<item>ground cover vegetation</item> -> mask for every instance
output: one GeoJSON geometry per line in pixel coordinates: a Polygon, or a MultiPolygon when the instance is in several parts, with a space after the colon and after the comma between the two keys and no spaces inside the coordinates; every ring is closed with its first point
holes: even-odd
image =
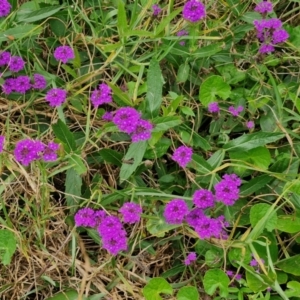
{"type": "Polygon", "coordinates": [[[300,217],[299,142],[300,108],[299,70],[300,64],[300,1],[174,0],[80,0],[74,1],[36,0],[30,1],[0,0],[0,171],[0,298],[4,300],[19,299],[87,299],[175,299],[182,300],[213,299],[300,299],[300,217]]]}

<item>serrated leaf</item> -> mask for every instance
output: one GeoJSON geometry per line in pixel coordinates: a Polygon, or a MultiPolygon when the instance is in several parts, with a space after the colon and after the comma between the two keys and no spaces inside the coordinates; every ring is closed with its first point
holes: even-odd
{"type": "Polygon", "coordinates": [[[18,22],[22,22],[29,23],[34,22],[45,19],[53,15],[65,7],[63,6],[59,5],[61,6],[50,6],[44,7],[38,10],[33,11],[27,14],[23,14],[19,16],[17,20],[18,22]]]}
{"type": "MultiPolygon", "coordinates": [[[[265,216],[269,210],[271,206],[271,205],[264,203],[259,203],[251,207],[250,214],[250,222],[252,226],[253,227],[257,225],[260,220],[265,216]]],[[[273,211],[265,224],[261,224],[261,228],[260,229],[262,232],[265,227],[268,231],[271,231],[276,228],[277,224],[277,216],[276,211],[273,211]]]]}
{"type": "Polygon", "coordinates": [[[296,281],[291,281],[287,283],[288,290],[285,291],[285,293],[287,297],[299,297],[300,293],[300,283],[296,281]]]}
{"type": "Polygon", "coordinates": [[[104,160],[105,161],[109,163],[115,164],[115,165],[120,167],[122,166],[122,162],[123,154],[111,149],[101,149],[99,152],[99,153],[104,160]]]}
{"type": "Polygon", "coordinates": [[[59,119],[56,124],[53,124],[52,127],[53,131],[55,135],[65,146],[64,148],[67,153],[69,153],[76,150],[76,146],[75,139],[73,133],[69,130],[68,126],[59,119]]]}
{"type": "Polygon", "coordinates": [[[121,167],[120,174],[120,182],[124,182],[123,181],[128,179],[134,172],[140,164],[142,161],[147,147],[147,143],[146,141],[142,141],[140,142],[131,144],[124,158],[124,161],[121,167]],[[127,161],[130,161],[133,160],[133,162],[129,164],[128,165],[127,161]]]}
{"type": "Polygon", "coordinates": [[[300,254],[299,254],[297,255],[296,255],[280,261],[277,264],[276,262],[276,267],[280,268],[282,270],[287,273],[292,274],[296,276],[300,276],[300,254]]]}
{"type": "Polygon", "coordinates": [[[87,172],[87,169],[80,155],[76,154],[77,153],[73,153],[68,156],[68,158],[69,164],[74,168],[79,175],[81,175],[87,172]]]}
{"type": "Polygon", "coordinates": [[[65,189],[67,205],[69,208],[71,212],[75,212],[77,207],[79,203],[79,197],[81,197],[82,178],[81,177],[76,171],[74,168],[71,168],[66,171],[65,189]]]}
{"type": "Polygon", "coordinates": [[[180,117],[174,116],[168,116],[166,117],[158,117],[153,120],[153,122],[155,125],[153,132],[156,132],[165,131],[171,128],[173,128],[181,124],[182,123],[182,119],[180,117]]]}
{"type": "Polygon", "coordinates": [[[0,42],[7,41],[8,41],[8,36],[13,36],[15,40],[16,39],[21,39],[26,37],[31,36],[39,35],[42,31],[42,27],[37,25],[25,24],[17,26],[15,26],[5,31],[0,33],[0,42]]]}
{"type": "Polygon", "coordinates": [[[177,73],[176,82],[178,83],[182,83],[186,82],[187,78],[188,80],[190,69],[190,67],[188,63],[185,63],[180,65],[177,73]]]}
{"type": "Polygon", "coordinates": [[[147,229],[150,234],[157,237],[164,237],[167,232],[180,226],[181,225],[173,225],[166,223],[164,218],[162,217],[161,217],[157,219],[152,218],[147,221],[146,226],[147,229]]]}
{"type": "Polygon", "coordinates": [[[163,81],[162,74],[159,63],[154,57],[150,62],[149,69],[147,75],[147,83],[146,106],[146,112],[150,114],[153,117],[157,116],[161,105],[162,99],[162,93],[163,81]]]}
{"type": "Polygon", "coordinates": [[[244,197],[247,196],[254,194],[255,192],[259,190],[267,184],[273,179],[271,176],[265,174],[254,178],[249,181],[249,182],[242,185],[240,191],[240,195],[244,197]]]}
{"type": "MultiPolygon", "coordinates": [[[[256,293],[261,292],[259,291],[264,291],[269,285],[269,284],[264,282],[257,277],[261,276],[258,274],[253,275],[251,272],[247,271],[246,272],[246,278],[247,284],[252,291],[256,293]]],[[[263,277],[262,275],[261,277],[263,277]]]]}
{"type": "Polygon", "coordinates": [[[197,288],[192,286],[185,286],[187,287],[182,287],[178,292],[177,296],[177,300],[198,300],[199,298],[199,294],[197,288]]]}
{"type": "Polygon", "coordinates": [[[206,174],[210,173],[213,169],[211,165],[202,157],[198,155],[194,154],[193,153],[191,165],[195,170],[201,174],[206,174]]]}
{"type": "Polygon", "coordinates": [[[16,248],[16,239],[14,234],[12,231],[5,229],[1,229],[0,232],[0,259],[4,266],[5,265],[9,265],[12,257],[15,252],[16,248]]]}
{"type": "Polygon", "coordinates": [[[288,215],[281,215],[279,216],[278,217],[277,224],[276,228],[281,231],[289,233],[295,233],[300,232],[300,218],[294,216],[288,215]]]}
{"type": "Polygon", "coordinates": [[[163,278],[159,277],[157,278],[152,278],[143,289],[143,295],[145,296],[146,300],[162,300],[162,299],[159,294],[162,293],[171,295],[173,292],[173,290],[170,284],[163,278]]]}
{"type": "Polygon", "coordinates": [[[212,296],[219,288],[219,296],[227,298],[228,294],[228,288],[230,281],[228,277],[222,270],[216,269],[211,269],[206,272],[204,278],[203,282],[204,286],[204,289],[207,294],[212,296]]]}
{"type": "Polygon", "coordinates": [[[229,142],[223,146],[223,149],[227,151],[245,151],[262,146],[266,145],[266,144],[274,142],[284,137],[284,134],[280,133],[276,133],[256,132],[258,133],[246,134],[245,134],[240,137],[233,140],[229,142]]]}

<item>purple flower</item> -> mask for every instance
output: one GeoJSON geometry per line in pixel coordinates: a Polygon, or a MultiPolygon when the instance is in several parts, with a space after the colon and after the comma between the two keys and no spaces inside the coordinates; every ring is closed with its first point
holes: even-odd
{"type": "MultiPolygon", "coordinates": [[[[9,64],[10,60],[11,57],[10,52],[6,51],[2,51],[0,54],[0,66],[5,66],[9,64]]],[[[0,13],[1,15],[1,11],[0,13]]]]}
{"type": "Polygon", "coordinates": [[[214,186],[215,192],[216,190],[215,196],[217,201],[220,201],[229,206],[234,205],[235,201],[239,199],[239,188],[238,188],[241,184],[241,180],[234,174],[230,174],[232,175],[224,175],[222,180],[214,186]]]}
{"type": "Polygon", "coordinates": [[[54,58],[59,61],[60,60],[65,64],[70,60],[75,58],[75,56],[74,52],[72,48],[68,46],[60,46],[56,48],[54,52],[54,58]]]}
{"type": "Polygon", "coordinates": [[[113,113],[111,112],[105,112],[102,117],[103,120],[108,121],[112,121],[113,119],[113,113]]]}
{"type": "Polygon", "coordinates": [[[199,221],[203,218],[204,214],[203,210],[199,208],[195,208],[186,215],[186,221],[188,224],[189,225],[195,228],[199,223],[199,221]]]}
{"type": "Polygon", "coordinates": [[[131,224],[136,223],[140,221],[141,214],[142,212],[142,208],[139,204],[130,202],[132,203],[124,203],[124,204],[119,211],[122,214],[124,222],[127,223],[131,224]]]}
{"type": "Polygon", "coordinates": [[[188,36],[189,32],[185,30],[182,30],[178,31],[176,35],[179,37],[186,36],[188,36]]]}
{"type": "Polygon", "coordinates": [[[5,139],[5,136],[0,135],[0,153],[4,152],[3,151],[5,139]]]}
{"type": "Polygon", "coordinates": [[[47,162],[56,161],[57,159],[57,153],[56,153],[59,149],[60,145],[53,142],[49,142],[47,146],[46,145],[42,155],[43,160],[47,162]]]}
{"type": "Polygon", "coordinates": [[[212,192],[208,190],[203,189],[201,190],[196,190],[194,194],[193,195],[193,203],[194,203],[196,207],[203,209],[204,209],[215,206],[214,205],[214,196],[212,192]]]}
{"type": "Polygon", "coordinates": [[[137,142],[150,139],[151,137],[151,131],[153,128],[153,126],[149,121],[141,119],[137,123],[135,131],[133,132],[131,137],[133,142],[137,142]]]}
{"type": "Polygon", "coordinates": [[[275,50],[274,46],[273,46],[269,44],[262,44],[259,49],[259,52],[264,54],[265,53],[270,53],[274,51],[275,51],[275,50]]]}
{"type": "Polygon", "coordinates": [[[246,123],[246,127],[249,129],[253,129],[255,124],[254,123],[253,121],[247,121],[246,123]]]}
{"type": "Polygon", "coordinates": [[[39,74],[34,74],[34,81],[33,88],[41,90],[46,88],[47,84],[46,80],[44,76],[39,74]]]}
{"type": "Polygon", "coordinates": [[[206,12],[204,4],[196,0],[190,0],[186,2],[183,8],[182,14],[184,19],[191,22],[197,22],[202,19],[206,16],[206,12]]]}
{"type": "Polygon", "coordinates": [[[228,109],[229,112],[235,117],[236,117],[243,111],[244,107],[242,106],[238,106],[238,108],[234,108],[234,106],[230,106],[228,109]]]}
{"type": "Polygon", "coordinates": [[[126,236],[123,226],[118,217],[114,216],[105,216],[107,217],[103,218],[98,228],[99,235],[103,238],[105,236],[109,236],[115,233],[116,232],[123,232],[126,236]]]}
{"type": "Polygon", "coordinates": [[[224,216],[221,216],[215,219],[211,218],[208,217],[204,215],[199,221],[196,227],[195,226],[195,230],[201,239],[205,239],[213,237],[219,238],[223,238],[224,234],[223,230],[224,222],[224,216]]]}
{"type": "Polygon", "coordinates": [[[271,43],[276,44],[284,42],[289,38],[289,35],[286,30],[282,29],[278,29],[274,31],[272,37],[271,43]]]}
{"type": "Polygon", "coordinates": [[[11,8],[11,4],[6,0],[2,0],[0,4],[1,4],[0,9],[0,17],[2,17],[7,16],[10,12],[11,8]]]}
{"type": "Polygon", "coordinates": [[[68,92],[64,90],[59,88],[54,88],[50,90],[46,93],[45,100],[49,102],[49,105],[53,107],[58,106],[60,106],[66,99],[67,93],[68,92]]]}
{"type": "Polygon", "coordinates": [[[208,106],[208,111],[211,113],[219,113],[220,109],[218,103],[216,102],[211,102],[208,106]]]}
{"type": "Polygon", "coordinates": [[[9,66],[9,70],[13,72],[18,72],[22,70],[24,68],[25,64],[25,63],[21,57],[17,56],[11,56],[8,66],[9,66]]]}
{"type": "Polygon", "coordinates": [[[28,139],[26,139],[18,142],[17,143],[14,152],[15,159],[19,162],[25,166],[28,166],[31,162],[40,158],[40,154],[44,151],[45,147],[45,145],[41,142],[28,139]]]}
{"type": "Polygon", "coordinates": [[[152,5],[153,15],[154,16],[158,16],[162,10],[157,4],[153,4],[155,5],[152,5]]]}
{"type": "Polygon", "coordinates": [[[95,222],[94,215],[95,211],[93,209],[89,208],[83,208],[79,210],[78,210],[74,217],[75,223],[75,224],[78,228],[80,226],[87,227],[95,227],[95,222]]]}
{"type": "Polygon", "coordinates": [[[193,152],[192,148],[185,146],[179,146],[174,152],[172,158],[175,161],[179,164],[179,166],[183,167],[183,168],[191,161],[193,152]]]}
{"type": "Polygon", "coordinates": [[[30,77],[26,76],[20,76],[16,78],[15,79],[14,83],[15,85],[14,90],[19,93],[25,94],[31,88],[30,77]]]}
{"type": "Polygon", "coordinates": [[[103,220],[105,220],[103,219],[107,217],[107,216],[106,212],[103,210],[99,210],[95,211],[93,216],[95,223],[95,227],[97,227],[98,228],[103,220]]]}
{"type": "Polygon", "coordinates": [[[185,265],[189,265],[192,263],[190,262],[196,261],[197,257],[195,252],[192,252],[188,254],[184,262],[185,265]]]}
{"type": "Polygon", "coordinates": [[[233,277],[234,276],[234,272],[230,270],[227,270],[226,273],[229,277],[233,277]]]}
{"type": "Polygon", "coordinates": [[[163,214],[165,218],[167,223],[172,224],[181,224],[188,213],[189,211],[188,207],[184,200],[180,199],[174,199],[170,201],[166,206],[163,214]]]}
{"type": "Polygon", "coordinates": [[[113,119],[114,124],[119,128],[119,130],[129,134],[133,133],[136,129],[138,122],[140,119],[140,115],[138,111],[133,108],[129,107],[124,107],[117,110],[113,119]]]}
{"type": "Polygon", "coordinates": [[[238,281],[242,279],[242,275],[237,273],[235,276],[235,279],[238,281]]]}
{"type": "Polygon", "coordinates": [[[5,94],[7,95],[11,93],[15,90],[15,79],[13,78],[8,78],[8,80],[7,78],[2,86],[2,89],[5,94]]]}
{"type": "Polygon", "coordinates": [[[256,6],[254,10],[257,12],[261,13],[262,14],[266,14],[270,12],[272,12],[273,8],[272,3],[268,1],[263,1],[259,3],[256,6]]]}
{"type": "Polygon", "coordinates": [[[254,259],[252,259],[249,264],[250,266],[255,267],[253,266],[258,266],[258,262],[254,259]]]}
{"type": "Polygon", "coordinates": [[[111,89],[108,85],[103,83],[99,85],[98,89],[95,89],[92,93],[90,99],[93,105],[97,108],[98,106],[103,104],[112,102],[112,98],[111,94],[112,90],[111,89]]]}
{"type": "Polygon", "coordinates": [[[125,231],[116,231],[106,236],[102,236],[102,243],[103,248],[110,252],[113,256],[117,255],[120,251],[124,250],[125,252],[128,248],[127,242],[126,235],[125,231]]]}

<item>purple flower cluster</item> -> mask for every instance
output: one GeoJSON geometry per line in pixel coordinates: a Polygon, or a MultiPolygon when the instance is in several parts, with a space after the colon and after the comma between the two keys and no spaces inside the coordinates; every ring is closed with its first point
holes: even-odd
{"type": "Polygon", "coordinates": [[[259,51],[261,53],[269,53],[275,50],[275,45],[281,43],[285,42],[289,37],[289,35],[286,30],[282,28],[282,23],[279,19],[275,18],[269,18],[271,19],[254,20],[254,25],[256,29],[257,33],[257,37],[261,44],[259,51]]]}
{"type": "Polygon", "coordinates": [[[113,101],[111,95],[112,91],[110,87],[107,84],[103,83],[104,84],[100,84],[97,89],[96,89],[92,92],[91,97],[90,99],[92,103],[96,108],[100,105],[107,103],[109,103],[113,101]]]}
{"type": "MultiPolygon", "coordinates": [[[[189,32],[185,30],[182,30],[178,31],[176,35],[179,37],[181,37],[188,36],[189,32]]],[[[184,46],[186,42],[184,41],[186,40],[182,40],[178,43],[182,46],[184,46]]]]}
{"type": "Polygon", "coordinates": [[[186,2],[183,8],[182,14],[184,19],[193,23],[197,22],[204,18],[206,16],[206,12],[204,4],[199,1],[195,0],[190,0],[186,2]]]}
{"type": "Polygon", "coordinates": [[[254,122],[250,120],[251,121],[247,121],[246,123],[246,127],[249,129],[253,129],[255,125],[255,123],[254,122]]]}
{"type": "Polygon", "coordinates": [[[165,206],[164,217],[167,223],[172,224],[180,224],[184,221],[196,231],[201,239],[206,239],[212,237],[223,239],[227,239],[227,234],[224,228],[230,225],[225,220],[224,216],[220,216],[216,218],[211,218],[205,215],[204,209],[213,208],[215,204],[215,201],[221,201],[226,205],[233,205],[235,201],[239,198],[239,187],[241,184],[241,180],[237,175],[233,174],[230,175],[226,174],[220,182],[215,185],[215,196],[211,191],[204,189],[196,190],[193,195],[193,204],[196,206],[190,211],[185,201],[181,199],[173,199],[165,206]]]}
{"type": "Polygon", "coordinates": [[[192,252],[188,254],[184,262],[185,265],[189,265],[194,261],[196,261],[197,257],[196,253],[194,252],[192,252]]]}
{"type": "MultiPolygon", "coordinates": [[[[254,258],[250,261],[249,265],[255,268],[255,270],[258,274],[260,271],[260,266],[258,261],[254,258]]],[[[260,257],[260,261],[262,264],[266,264],[265,263],[264,259],[261,259],[260,257]]],[[[252,255],[251,253],[252,257],[254,257],[253,254],[252,255]]]]}
{"type": "Polygon", "coordinates": [[[236,278],[234,279],[238,281],[242,279],[242,275],[238,273],[234,274],[234,272],[230,270],[226,271],[226,274],[231,278],[236,278]]]}
{"type": "Polygon", "coordinates": [[[61,61],[65,64],[70,60],[75,58],[75,56],[74,52],[72,48],[68,46],[60,46],[56,48],[54,52],[54,58],[59,61],[61,61]]]}
{"type": "Polygon", "coordinates": [[[257,12],[261,13],[262,14],[266,14],[272,12],[273,8],[273,6],[271,2],[267,1],[263,1],[259,3],[258,3],[255,8],[254,10],[257,12]]]}
{"type": "MultiPolygon", "coordinates": [[[[236,108],[233,106],[229,106],[228,110],[231,115],[235,117],[237,117],[244,109],[245,108],[241,105],[236,108]]],[[[208,104],[208,111],[213,114],[216,114],[220,112],[219,104],[216,102],[212,102],[208,104]]]]}
{"type": "Polygon", "coordinates": [[[232,115],[232,116],[236,117],[243,111],[244,107],[240,105],[240,107],[239,105],[236,109],[234,106],[230,106],[228,109],[228,110],[232,115]]]}
{"type": "Polygon", "coordinates": [[[174,152],[171,158],[179,164],[179,166],[183,167],[183,168],[187,166],[187,164],[191,161],[193,152],[192,148],[185,146],[179,146],[174,152]]]}
{"type": "Polygon", "coordinates": [[[25,166],[28,166],[32,161],[41,159],[47,162],[55,161],[57,158],[57,152],[59,148],[59,145],[53,142],[49,142],[47,146],[39,140],[24,139],[17,142],[15,147],[14,154],[16,160],[25,166]]]}
{"type": "Polygon", "coordinates": [[[0,136],[0,153],[3,152],[4,147],[5,137],[1,135],[0,136]]]}
{"type": "Polygon", "coordinates": [[[156,4],[154,4],[153,6],[152,4],[153,16],[157,17],[155,16],[157,16],[161,13],[162,9],[156,4]]]}
{"type": "Polygon", "coordinates": [[[2,51],[1,53],[0,51],[0,66],[3,67],[8,67],[11,72],[18,72],[24,69],[25,63],[22,57],[16,56],[11,56],[10,52],[6,51],[2,51]]]}
{"type": "Polygon", "coordinates": [[[124,203],[124,204],[119,211],[122,215],[123,217],[124,223],[132,224],[136,223],[140,221],[142,210],[142,208],[139,204],[130,202],[132,203],[127,202],[129,203],[124,203]]]}
{"type": "Polygon", "coordinates": [[[0,17],[4,17],[8,15],[10,12],[11,8],[11,4],[6,0],[1,0],[0,5],[1,3],[0,10],[0,17]]]}
{"type": "Polygon", "coordinates": [[[102,117],[103,120],[108,121],[112,121],[113,119],[113,113],[111,112],[105,112],[102,117]]]}
{"type": "Polygon", "coordinates": [[[151,133],[153,126],[149,121],[142,119],[140,113],[132,107],[124,107],[117,110],[113,118],[113,123],[117,126],[120,131],[130,134],[133,142],[137,142],[150,139],[151,137],[151,133]]]}
{"type": "Polygon", "coordinates": [[[220,110],[219,106],[217,102],[212,102],[208,104],[208,111],[211,113],[219,113],[220,111],[220,110]]]}
{"type": "Polygon", "coordinates": [[[58,106],[65,102],[67,95],[67,91],[59,88],[54,88],[50,90],[46,93],[45,100],[49,102],[49,105],[53,107],[58,106]]]}

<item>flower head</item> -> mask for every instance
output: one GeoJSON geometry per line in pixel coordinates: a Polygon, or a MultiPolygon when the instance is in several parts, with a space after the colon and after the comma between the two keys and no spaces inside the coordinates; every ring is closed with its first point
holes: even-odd
{"type": "MultiPolygon", "coordinates": [[[[0,54],[0,66],[5,66],[9,64],[11,56],[10,52],[6,51],[2,51],[0,54]]],[[[1,11],[0,14],[1,16],[1,11]]]]}
{"type": "Polygon", "coordinates": [[[189,211],[188,207],[184,200],[180,199],[174,199],[170,201],[166,206],[163,214],[165,218],[167,223],[172,224],[181,224],[188,213],[189,211]]]}
{"type": "Polygon", "coordinates": [[[253,129],[255,124],[254,123],[254,122],[250,120],[251,121],[247,121],[246,123],[246,127],[249,129],[253,129]]]}
{"type": "Polygon", "coordinates": [[[214,205],[214,196],[212,192],[208,190],[203,189],[201,190],[196,190],[194,194],[193,195],[193,203],[194,203],[196,207],[203,209],[204,209],[215,206],[214,205]]]}
{"type": "Polygon", "coordinates": [[[190,0],[186,2],[183,8],[182,14],[184,19],[191,22],[197,22],[202,19],[206,16],[206,12],[204,4],[199,1],[195,0],[190,0]]]}
{"type": "Polygon", "coordinates": [[[11,93],[15,90],[15,78],[8,78],[8,80],[7,78],[2,86],[2,89],[5,94],[7,95],[11,93]]]}
{"type": "Polygon", "coordinates": [[[257,12],[258,12],[262,14],[268,14],[266,13],[272,12],[273,8],[273,6],[271,2],[267,1],[263,1],[259,3],[258,3],[255,8],[254,10],[257,12]]]}
{"type": "Polygon", "coordinates": [[[103,219],[107,217],[107,216],[106,212],[103,210],[98,210],[94,212],[94,216],[93,216],[95,223],[95,227],[97,227],[98,228],[103,220],[105,220],[103,219]]]}
{"type": "Polygon", "coordinates": [[[46,80],[44,76],[39,74],[35,74],[33,75],[34,79],[33,88],[41,90],[46,88],[47,84],[46,80]]]}
{"type": "Polygon", "coordinates": [[[4,144],[5,140],[5,136],[0,135],[0,153],[3,152],[4,144]]]}
{"type": "Polygon", "coordinates": [[[103,104],[113,102],[111,94],[112,90],[111,89],[108,85],[103,83],[99,85],[98,89],[96,89],[92,92],[90,100],[91,100],[92,104],[96,107],[103,104]]]}
{"type": "Polygon", "coordinates": [[[72,48],[68,46],[60,46],[56,48],[54,52],[54,58],[59,61],[59,60],[63,62],[65,64],[70,60],[75,58],[75,56],[74,52],[72,48]]]}
{"type": "Polygon", "coordinates": [[[49,105],[53,107],[58,106],[60,106],[66,99],[67,95],[67,91],[59,88],[54,88],[50,90],[46,93],[45,100],[49,102],[49,105]]]}
{"type": "Polygon", "coordinates": [[[112,121],[113,119],[113,113],[111,112],[105,112],[102,117],[103,120],[108,121],[112,121]]]}
{"type": "Polygon", "coordinates": [[[14,90],[19,93],[25,94],[31,88],[30,77],[26,76],[18,76],[14,81],[14,90]]]}
{"type": "Polygon", "coordinates": [[[199,221],[196,227],[195,226],[195,230],[198,234],[201,240],[202,239],[211,238],[211,237],[222,238],[224,235],[223,230],[224,222],[224,217],[222,216],[215,219],[211,218],[208,217],[204,215],[199,221]]]}
{"type": "Polygon", "coordinates": [[[98,231],[100,235],[102,238],[105,236],[113,234],[116,232],[121,231],[123,232],[124,230],[123,226],[118,217],[114,216],[107,216],[103,218],[98,228],[98,231]]]}
{"type": "Polygon", "coordinates": [[[158,16],[162,10],[157,4],[153,4],[155,5],[152,5],[153,15],[154,16],[158,16]]]}
{"type": "Polygon", "coordinates": [[[211,102],[208,106],[208,111],[211,113],[219,113],[220,109],[218,103],[216,102],[211,102]]]}
{"type": "Polygon", "coordinates": [[[186,222],[192,227],[197,227],[201,219],[203,218],[204,214],[203,210],[199,208],[195,208],[186,215],[186,222]]]}
{"type": "Polygon", "coordinates": [[[56,161],[57,159],[57,152],[59,149],[59,144],[55,143],[50,141],[47,146],[46,145],[42,155],[43,160],[47,162],[56,161]]]}
{"type": "Polygon", "coordinates": [[[136,110],[134,108],[128,107],[124,107],[119,109],[115,112],[115,116],[113,117],[113,121],[115,124],[119,129],[119,130],[129,134],[133,133],[136,129],[138,122],[140,119],[140,113],[136,110]]]}
{"type": "Polygon", "coordinates": [[[124,222],[127,223],[131,224],[136,223],[140,221],[141,214],[142,212],[142,208],[139,204],[130,202],[132,203],[126,202],[128,203],[124,203],[124,204],[119,211],[122,214],[124,222]]]}
{"type": "Polygon", "coordinates": [[[196,253],[194,252],[192,252],[188,254],[184,262],[185,265],[189,265],[192,263],[190,262],[196,261],[197,257],[196,253]]]}
{"type": "Polygon", "coordinates": [[[78,210],[74,217],[75,223],[75,224],[78,228],[80,226],[87,227],[95,227],[95,222],[94,215],[95,211],[93,209],[89,208],[83,208],[78,210]]]}
{"type": "Polygon", "coordinates": [[[236,117],[242,112],[244,108],[243,106],[239,106],[236,108],[233,107],[235,106],[230,106],[228,109],[229,112],[235,117],[236,117]]]}
{"type": "Polygon", "coordinates": [[[9,64],[9,70],[13,72],[18,72],[22,70],[24,68],[25,64],[24,60],[21,57],[17,56],[11,56],[10,60],[8,66],[9,64]]]}
{"type": "Polygon", "coordinates": [[[2,0],[1,2],[0,11],[0,17],[4,17],[8,15],[10,12],[11,8],[11,4],[6,0],[2,0]]]}
{"type": "Polygon", "coordinates": [[[118,254],[119,252],[123,250],[126,251],[128,248],[127,242],[126,235],[125,231],[116,231],[116,232],[103,236],[102,237],[102,244],[103,248],[110,252],[110,254],[114,255],[114,256],[118,254]]]}
{"type": "Polygon", "coordinates": [[[131,137],[133,142],[137,142],[150,139],[151,137],[151,131],[153,128],[153,126],[149,121],[141,119],[137,123],[135,131],[133,132],[131,137]]]}
{"type": "Polygon", "coordinates": [[[179,146],[174,152],[172,158],[175,161],[179,164],[179,166],[183,167],[183,168],[191,161],[193,152],[192,148],[185,146],[179,146]]]}

